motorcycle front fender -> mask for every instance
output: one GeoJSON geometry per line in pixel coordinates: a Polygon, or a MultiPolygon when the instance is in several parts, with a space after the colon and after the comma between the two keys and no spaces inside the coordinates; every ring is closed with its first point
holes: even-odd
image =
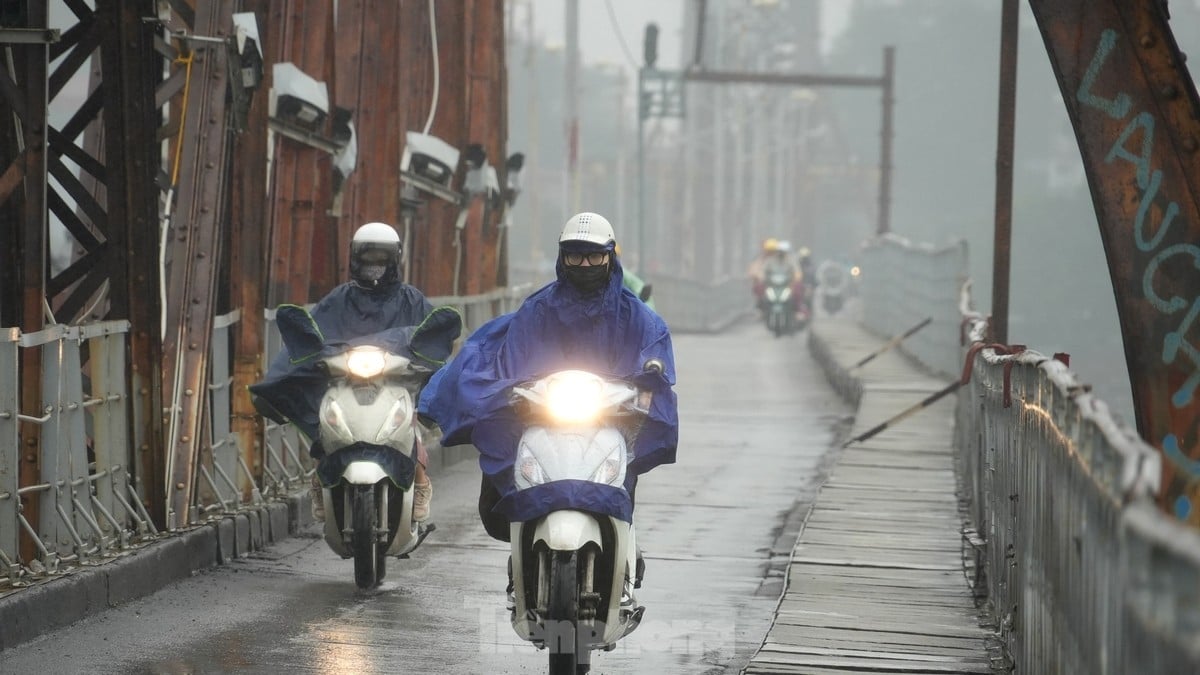
{"type": "Polygon", "coordinates": [[[562,510],[551,512],[537,524],[533,539],[534,543],[543,542],[550,550],[567,551],[578,550],[590,542],[603,549],[599,523],[594,516],[580,511],[562,510]]]}
{"type": "Polygon", "coordinates": [[[380,465],[374,462],[366,461],[353,461],[347,465],[343,472],[342,477],[344,481],[351,484],[366,485],[372,485],[389,477],[380,465]]]}

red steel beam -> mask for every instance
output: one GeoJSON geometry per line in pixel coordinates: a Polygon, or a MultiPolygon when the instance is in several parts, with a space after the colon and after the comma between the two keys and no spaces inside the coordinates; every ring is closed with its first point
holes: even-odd
{"type": "MultiPolygon", "coordinates": [[[[239,485],[243,500],[251,499],[255,483],[262,475],[262,422],[250,399],[248,386],[262,379],[265,322],[263,314],[266,282],[266,204],[263,198],[267,183],[267,113],[270,84],[270,69],[267,63],[264,79],[252,96],[247,117],[248,132],[239,134],[234,144],[230,192],[231,206],[230,296],[232,304],[241,309],[241,318],[234,330],[235,355],[231,429],[238,438],[242,459],[255,477],[239,476],[239,485]]],[[[267,21],[271,0],[243,0],[242,10],[255,13],[261,41],[271,43],[278,38],[273,26],[267,21]]],[[[273,52],[268,44],[260,44],[264,57],[273,52]]]]}

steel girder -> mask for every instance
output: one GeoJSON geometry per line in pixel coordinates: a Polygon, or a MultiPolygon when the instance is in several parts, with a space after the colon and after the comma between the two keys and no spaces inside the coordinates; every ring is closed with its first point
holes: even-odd
{"type": "Polygon", "coordinates": [[[1165,454],[1161,505],[1192,524],[1200,524],[1200,362],[1200,333],[1195,326],[1200,309],[1200,99],[1168,24],[1167,3],[1162,0],[1030,0],[1081,150],[1116,297],[1140,436],[1165,454]]]}

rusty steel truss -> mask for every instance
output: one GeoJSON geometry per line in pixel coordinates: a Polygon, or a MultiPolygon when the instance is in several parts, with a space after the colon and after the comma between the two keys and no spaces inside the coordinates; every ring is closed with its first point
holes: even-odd
{"type": "MultiPolygon", "coordinates": [[[[502,1],[488,0],[442,3],[425,0],[357,0],[335,4],[322,0],[35,0],[0,4],[0,264],[0,326],[31,334],[53,325],[128,320],[129,465],[139,496],[158,527],[179,528],[198,522],[210,488],[198,476],[211,474],[213,430],[207,427],[214,320],[232,328],[233,382],[231,425],[245,470],[236,482],[247,500],[264,474],[261,422],[245,390],[263,374],[264,308],[283,302],[313,302],[346,276],[349,233],[362,222],[381,219],[407,231],[411,279],[430,295],[486,292],[502,284],[500,214],[493,202],[464,194],[462,168],[453,179],[454,202],[432,196],[402,202],[399,167],[407,130],[426,130],[457,147],[482,146],[491,164],[503,172],[507,126],[502,1]],[[269,113],[273,65],[288,62],[326,85],[330,96],[329,117],[301,132],[269,113]],[[348,121],[358,129],[358,162],[351,174],[334,176],[332,155],[347,142],[340,134],[348,121]],[[250,47],[238,29],[249,15],[258,32],[250,47]],[[50,245],[57,231],[68,233],[66,246],[50,245]]],[[[39,349],[20,351],[20,486],[38,484],[46,454],[37,422],[44,404],[39,349]]],[[[21,495],[23,512],[36,523],[39,501],[33,492],[21,495]]],[[[23,542],[21,558],[36,558],[31,542],[23,542]]]]}
{"type": "Polygon", "coordinates": [[[1163,0],[1030,0],[1080,146],[1114,288],[1140,435],[1164,454],[1161,506],[1193,524],[1200,525],[1200,334],[1195,328],[1200,309],[1200,99],[1169,25],[1168,4],[1163,0]]]}

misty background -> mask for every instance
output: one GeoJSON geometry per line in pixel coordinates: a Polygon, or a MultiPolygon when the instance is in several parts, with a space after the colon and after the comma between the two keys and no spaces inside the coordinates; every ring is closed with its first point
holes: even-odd
{"type": "MultiPolygon", "coordinates": [[[[814,259],[855,260],[858,243],[876,232],[881,95],[879,89],[809,89],[688,83],[686,118],[646,121],[645,233],[638,231],[636,90],[646,23],[659,25],[658,69],[677,70],[697,62],[706,69],[878,76],[882,74],[884,45],[896,46],[896,74],[891,231],[921,244],[967,240],[975,308],[987,314],[990,305],[1001,6],[992,0],[603,0],[580,1],[578,187],[573,191],[567,179],[565,0],[509,0],[508,6],[510,150],[526,152],[525,190],[514,209],[509,256],[512,281],[551,279],[557,233],[571,212],[591,209],[611,217],[627,264],[652,282],[657,274],[702,279],[742,274],[763,238],[776,235],[812,249],[814,259]],[[706,6],[703,41],[697,51],[698,7],[706,6]]],[[[1044,353],[1069,352],[1072,369],[1132,425],[1132,403],[1113,291],[1075,138],[1031,11],[1021,2],[1018,73],[1009,338],[1044,353]]],[[[1200,49],[1200,0],[1171,1],[1172,29],[1185,54],[1200,49]]]]}

